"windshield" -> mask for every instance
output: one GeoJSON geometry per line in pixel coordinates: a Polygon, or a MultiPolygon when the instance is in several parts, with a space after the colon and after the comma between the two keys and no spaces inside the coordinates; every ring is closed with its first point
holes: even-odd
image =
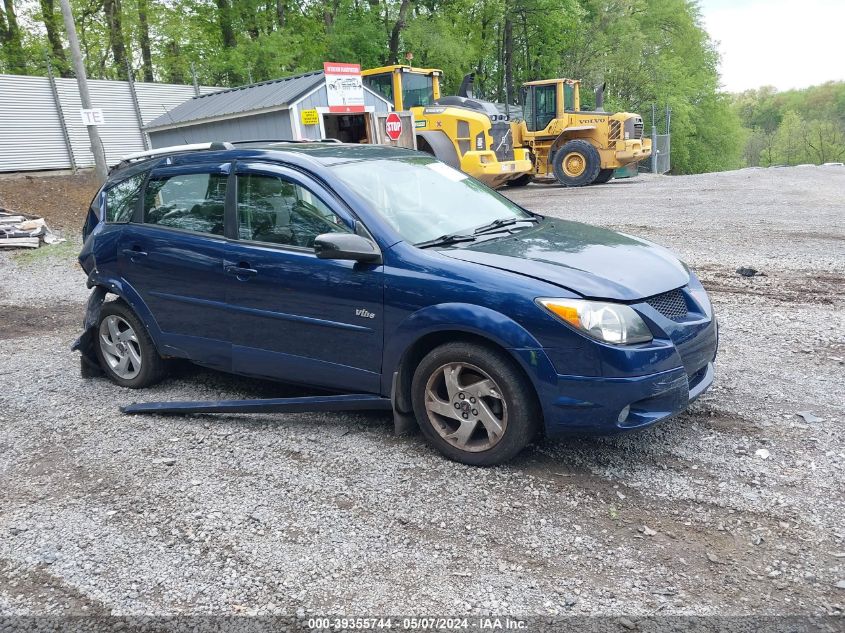
{"type": "Polygon", "coordinates": [[[427,106],[432,104],[434,99],[433,92],[433,79],[431,76],[412,73],[401,73],[403,107],[406,109],[418,106],[427,106]]]}
{"type": "Polygon", "coordinates": [[[363,84],[387,100],[393,103],[393,84],[392,73],[382,73],[384,74],[372,75],[363,77],[363,84]]]}
{"type": "Polygon", "coordinates": [[[417,244],[448,234],[461,233],[472,233],[474,229],[499,219],[529,219],[533,217],[503,196],[464,174],[427,155],[396,160],[355,161],[337,165],[332,168],[338,177],[387,220],[406,241],[417,244]]]}

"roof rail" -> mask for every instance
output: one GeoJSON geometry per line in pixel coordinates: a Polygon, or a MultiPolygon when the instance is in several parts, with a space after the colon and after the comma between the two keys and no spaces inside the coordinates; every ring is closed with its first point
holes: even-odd
{"type": "Polygon", "coordinates": [[[207,143],[202,143],[179,145],[160,148],[135,153],[124,156],[119,161],[126,162],[153,157],[165,154],[188,151],[209,150],[226,150],[234,148],[233,144],[228,142],[209,142],[207,143]]]}
{"type": "Polygon", "coordinates": [[[231,141],[231,145],[237,145],[257,143],[290,143],[294,144],[309,143],[340,143],[343,141],[333,138],[322,138],[318,139],[255,139],[231,141]]]}

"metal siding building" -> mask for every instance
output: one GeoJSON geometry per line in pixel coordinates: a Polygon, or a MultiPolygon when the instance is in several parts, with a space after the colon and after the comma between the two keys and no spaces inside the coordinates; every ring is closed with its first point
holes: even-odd
{"type": "Polygon", "coordinates": [[[192,143],[257,139],[291,139],[290,114],[288,110],[234,118],[178,127],[149,131],[152,147],[157,148],[192,143]]]}
{"type": "Polygon", "coordinates": [[[193,98],[181,104],[149,123],[146,128],[153,148],[191,143],[221,141],[237,141],[257,139],[309,139],[314,140],[348,134],[355,143],[363,130],[372,140],[375,121],[374,116],[392,111],[392,104],[368,89],[364,88],[365,112],[361,114],[329,114],[327,90],[323,71],[318,71],[221,91],[193,98]],[[305,110],[317,110],[318,124],[304,125],[300,114],[305,110]],[[344,117],[343,124],[350,125],[356,129],[343,131],[340,117],[344,117]],[[360,117],[360,121],[351,121],[355,117],[360,117]]]}
{"type": "MultiPolygon", "coordinates": [[[[0,172],[64,169],[94,166],[87,129],[80,118],[81,104],[76,79],[56,78],[53,83],[48,77],[0,75],[0,172]]],[[[104,145],[107,161],[112,166],[123,156],[146,149],[142,126],[182,103],[195,93],[192,86],[135,82],[134,87],[139,107],[136,111],[129,82],[120,81],[88,80],[93,106],[102,109],[105,121],[98,129],[104,145]]],[[[212,87],[200,87],[200,94],[220,90],[212,87]]]]}

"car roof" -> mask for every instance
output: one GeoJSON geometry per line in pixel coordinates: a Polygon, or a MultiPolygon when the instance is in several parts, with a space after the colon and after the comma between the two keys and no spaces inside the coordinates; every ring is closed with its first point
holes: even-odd
{"type": "Polygon", "coordinates": [[[121,180],[154,167],[164,164],[176,166],[220,161],[260,159],[316,166],[330,166],[342,163],[375,160],[396,160],[407,159],[415,153],[411,150],[393,146],[327,142],[276,141],[245,141],[224,150],[218,143],[214,148],[189,150],[175,146],[170,153],[164,147],[160,153],[131,162],[120,163],[112,169],[106,184],[121,180]]]}
{"type": "Polygon", "coordinates": [[[353,160],[359,160],[400,159],[408,157],[408,149],[382,145],[316,142],[312,143],[260,143],[256,145],[242,145],[238,147],[257,149],[262,149],[275,152],[306,155],[323,164],[331,164],[353,160]]]}

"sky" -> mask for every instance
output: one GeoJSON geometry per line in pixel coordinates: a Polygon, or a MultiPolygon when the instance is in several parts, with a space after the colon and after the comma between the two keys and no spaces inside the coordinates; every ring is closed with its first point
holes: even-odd
{"type": "Polygon", "coordinates": [[[832,80],[845,80],[845,27],[845,0],[699,0],[704,23],[712,39],[716,41],[721,55],[720,73],[723,89],[732,93],[769,84],[783,90],[820,84],[832,80]]]}

